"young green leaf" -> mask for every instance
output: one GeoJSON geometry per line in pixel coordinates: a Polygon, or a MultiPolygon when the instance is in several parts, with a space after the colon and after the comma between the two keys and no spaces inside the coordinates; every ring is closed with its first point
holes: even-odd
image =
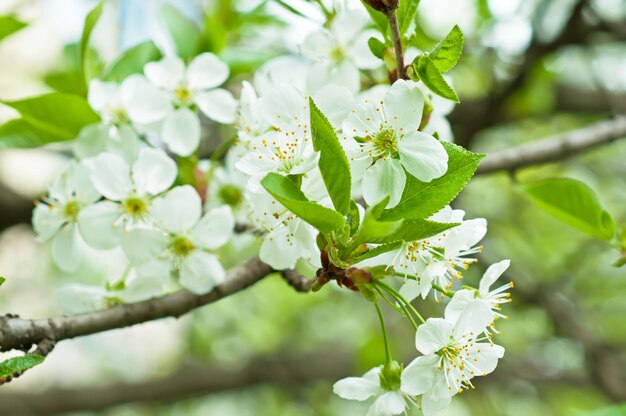
{"type": "Polygon", "coordinates": [[[22,115],[21,119],[11,120],[0,127],[0,148],[19,147],[35,147],[54,142],[71,140],[75,138],[84,126],[100,121],[98,115],[94,112],[84,98],[79,96],[61,93],[52,93],[14,101],[1,101],[2,103],[15,109],[22,115]]]}
{"type": "Polygon", "coordinates": [[[29,369],[35,366],[40,364],[44,361],[44,357],[39,355],[33,354],[29,354],[25,355],[11,358],[0,363],[0,379],[5,378],[12,375],[29,369]]]}
{"type": "Polygon", "coordinates": [[[378,39],[374,37],[371,37],[368,41],[368,46],[371,52],[377,57],[381,59],[384,59],[384,55],[386,48],[385,44],[378,39]]]}
{"type": "Polygon", "coordinates": [[[417,13],[418,6],[419,4],[419,0],[402,0],[396,12],[400,33],[403,37],[406,34],[417,13]]]}
{"type": "Polygon", "coordinates": [[[359,209],[356,203],[352,199],[350,202],[350,208],[346,217],[347,222],[350,227],[350,236],[354,235],[358,229],[360,225],[360,214],[359,209]]]}
{"type": "Polygon", "coordinates": [[[0,276],[0,286],[4,283],[6,282],[6,278],[5,278],[2,276],[0,276]]]}
{"type": "Polygon", "coordinates": [[[6,15],[4,16],[0,16],[0,41],[18,31],[27,26],[27,24],[21,21],[10,15],[6,15]]]}
{"type": "Polygon", "coordinates": [[[98,21],[102,14],[104,7],[104,1],[100,1],[87,15],[85,21],[80,41],[80,55],[81,71],[84,75],[86,83],[92,78],[91,68],[95,66],[87,60],[94,59],[94,55],[89,52],[89,41],[92,33],[98,21]]]}
{"type": "Polygon", "coordinates": [[[361,4],[363,4],[371,18],[374,24],[386,40],[388,38],[387,34],[389,29],[389,24],[384,14],[374,9],[370,6],[364,2],[361,4]]]}
{"type": "Polygon", "coordinates": [[[470,180],[484,155],[473,153],[459,146],[446,142],[441,142],[448,154],[448,170],[442,177],[435,179],[430,182],[422,182],[410,175],[407,175],[407,181],[399,204],[383,213],[382,218],[386,220],[411,219],[420,219],[427,218],[440,210],[452,201],[470,180]]]}
{"type": "Polygon", "coordinates": [[[553,216],[565,223],[589,235],[601,240],[608,241],[612,239],[615,234],[616,228],[615,224],[609,213],[602,207],[594,191],[585,184],[576,180],[565,178],[556,178],[545,180],[525,186],[524,190],[533,200],[537,205],[553,216]]]}
{"type": "Polygon", "coordinates": [[[422,219],[414,220],[404,221],[401,228],[396,231],[397,232],[392,233],[380,241],[382,243],[397,241],[407,241],[409,242],[421,240],[438,234],[446,230],[459,225],[458,223],[440,223],[422,219]]]}
{"type": "Polygon", "coordinates": [[[83,75],[80,71],[74,70],[53,72],[43,75],[43,81],[51,88],[57,92],[61,92],[75,95],[86,96],[87,92],[87,87],[84,81],[83,75]]]}
{"type": "Polygon", "coordinates": [[[152,41],[146,41],[135,46],[127,50],[113,63],[104,76],[104,80],[109,81],[120,81],[133,74],[142,72],[145,64],[149,62],[161,59],[162,53],[152,41]]]}
{"type": "Polygon", "coordinates": [[[420,57],[419,56],[417,64],[412,65],[414,70],[417,74],[422,82],[433,92],[438,95],[455,102],[459,102],[458,96],[454,90],[446,81],[429,56],[424,55],[420,57]]]}
{"type": "Polygon", "coordinates": [[[313,146],[315,150],[320,152],[319,168],[325,185],[335,208],[340,214],[347,214],[350,206],[351,196],[351,179],[349,163],[341,145],[339,142],[334,129],[326,117],[310,98],[309,100],[310,108],[310,115],[311,131],[313,146]]]}
{"type": "Polygon", "coordinates": [[[164,4],[161,10],[161,15],[173,41],[177,53],[182,59],[190,58],[198,54],[202,51],[202,35],[195,23],[182,14],[177,8],[168,4],[164,4]]]}
{"type": "Polygon", "coordinates": [[[440,73],[445,73],[454,67],[457,63],[462,53],[464,40],[463,34],[460,28],[456,24],[444,40],[439,43],[432,51],[429,56],[431,60],[440,73]]]}
{"type": "Polygon", "coordinates": [[[279,202],[284,206],[303,220],[322,232],[330,232],[340,228],[344,225],[345,221],[343,216],[335,211],[308,200],[301,190],[297,187],[293,181],[286,177],[275,173],[269,173],[261,182],[262,186],[279,202]]]}
{"type": "Polygon", "coordinates": [[[364,253],[356,256],[352,259],[354,263],[357,263],[367,259],[372,258],[390,251],[398,249],[402,245],[402,241],[394,241],[394,242],[382,244],[378,246],[374,247],[370,249],[364,253]]]}

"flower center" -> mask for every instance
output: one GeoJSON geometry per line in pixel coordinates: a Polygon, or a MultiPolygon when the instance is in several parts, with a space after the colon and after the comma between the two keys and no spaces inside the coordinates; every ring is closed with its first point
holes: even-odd
{"type": "Polygon", "coordinates": [[[183,236],[176,236],[172,241],[170,247],[171,251],[176,255],[180,257],[185,257],[191,253],[195,248],[194,244],[187,238],[183,236]]]}
{"type": "Polygon", "coordinates": [[[243,200],[243,196],[239,188],[233,185],[225,185],[220,188],[219,192],[219,196],[222,201],[231,207],[235,207],[239,205],[243,200]]]}
{"type": "Polygon", "coordinates": [[[129,214],[134,217],[139,217],[146,213],[148,209],[148,205],[146,201],[142,198],[135,196],[126,199],[123,203],[123,209],[129,214]]]}
{"type": "Polygon", "coordinates": [[[70,201],[65,205],[64,209],[64,213],[65,217],[74,222],[76,222],[80,209],[80,205],[78,201],[70,201]]]}
{"type": "Polygon", "coordinates": [[[193,94],[186,83],[181,83],[174,91],[174,101],[177,105],[182,106],[186,106],[191,104],[193,98],[193,94]]]}
{"type": "Polygon", "coordinates": [[[396,155],[398,151],[397,142],[397,136],[395,130],[392,128],[384,128],[375,134],[372,140],[375,150],[375,154],[381,157],[392,157],[396,155]]]}

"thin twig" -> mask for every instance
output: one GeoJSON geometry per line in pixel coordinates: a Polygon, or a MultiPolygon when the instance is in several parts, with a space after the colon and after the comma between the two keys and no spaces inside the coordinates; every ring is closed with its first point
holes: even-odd
{"type": "Polygon", "coordinates": [[[397,79],[405,79],[404,72],[404,61],[402,41],[401,35],[399,29],[395,8],[388,8],[385,12],[389,24],[394,46],[394,52],[396,60],[396,75],[397,79]]]}

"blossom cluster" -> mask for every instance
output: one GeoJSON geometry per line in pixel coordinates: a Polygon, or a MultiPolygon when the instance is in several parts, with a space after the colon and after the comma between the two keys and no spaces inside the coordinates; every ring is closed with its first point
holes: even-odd
{"type": "Polygon", "coordinates": [[[118,82],[90,81],[88,102],[101,121],[83,129],[72,145],[75,156],[34,209],[33,224],[40,241],[51,241],[52,257],[61,270],[72,271],[79,267],[84,245],[97,250],[122,249],[129,266],[119,281],[99,290],[72,285],[69,293],[100,306],[158,295],[178,285],[201,295],[227,279],[224,255],[229,249],[242,250],[242,244],[255,249],[260,259],[275,269],[317,270],[316,289],[333,280],[373,301],[384,326],[380,303],[386,302],[412,322],[418,357],[405,367],[392,359],[387,347],[385,363],[359,378],[344,379],[335,384],[335,392],[345,399],[364,400],[376,396],[369,415],[395,415],[417,406],[427,416],[444,409],[454,395],[473,386],[471,379],[493,372],[505,349],[493,343],[494,321],[503,316],[499,306],[509,300],[507,284],[492,291],[491,287],[509,265],[506,260],[488,267],[478,288],[457,287],[463,271],[475,262],[488,227],[484,219],[465,219],[465,212],[448,206],[451,199],[418,215],[406,193],[419,186],[443,187],[453,157],[462,150],[445,142],[453,140],[440,101],[422,82],[400,78],[387,85],[380,81],[363,89],[362,74],[387,76],[386,65],[367,48],[367,38],[376,37],[363,10],[340,10],[330,24],[307,36],[300,48],[306,65],[290,68],[289,77],[285,73],[285,56],[267,63],[248,81],[231,86],[238,98],[222,86],[229,78],[229,68],[218,56],[207,52],[194,57],[188,64],[175,55],[145,65],[142,71],[118,82]],[[437,300],[450,298],[443,317],[424,320],[410,302],[430,295],[437,300]],[[235,137],[223,154],[217,148],[206,150],[207,133],[229,128],[235,137]]]}

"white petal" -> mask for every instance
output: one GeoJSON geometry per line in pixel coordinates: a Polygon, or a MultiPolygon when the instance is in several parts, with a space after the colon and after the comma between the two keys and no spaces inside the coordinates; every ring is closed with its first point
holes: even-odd
{"type": "Polygon", "coordinates": [[[64,271],[71,272],[75,271],[78,267],[81,258],[81,254],[79,251],[77,239],[78,237],[77,231],[75,226],[71,225],[63,228],[52,238],[52,257],[57,265],[64,271]]]}
{"type": "Polygon", "coordinates": [[[416,347],[422,354],[426,355],[431,354],[436,352],[449,343],[454,328],[454,324],[441,318],[429,318],[426,322],[417,329],[415,340],[416,340],[416,347]]]}
{"type": "Polygon", "coordinates": [[[341,123],[345,120],[353,106],[353,96],[348,88],[335,85],[327,85],[316,92],[313,96],[313,100],[322,113],[327,117],[331,124],[337,128],[341,126],[341,123]]]}
{"type": "Polygon", "coordinates": [[[172,106],[169,94],[157,88],[141,75],[132,75],[125,79],[120,88],[121,96],[122,101],[129,117],[133,122],[141,124],[150,124],[162,120],[172,110],[172,106]]]}
{"type": "Polygon", "coordinates": [[[185,66],[182,60],[176,56],[168,56],[159,61],[147,63],[144,67],[144,73],[149,81],[161,88],[163,88],[169,91],[173,91],[177,88],[179,84],[183,82],[185,73],[185,66]]]}
{"type": "Polygon", "coordinates": [[[345,60],[338,64],[333,61],[321,61],[312,63],[306,75],[306,90],[313,93],[328,85],[332,85],[346,87],[350,92],[354,94],[358,93],[361,85],[360,73],[358,69],[350,60],[345,60]]]}
{"type": "Polygon", "coordinates": [[[474,247],[485,235],[487,231],[487,223],[485,219],[481,218],[477,218],[461,222],[459,226],[452,228],[449,232],[445,242],[446,256],[453,257],[462,251],[474,247]]]}
{"type": "Polygon", "coordinates": [[[213,209],[206,213],[198,223],[192,229],[193,242],[203,248],[208,249],[214,249],[223,246],[232,236],[235,223],[231,208],[228,205],[213,209]]]}
{"type": "Polygon", "coordinates": [[[83,285],[84,284],[69,284],[71,285],[62,286],[58,291],[59,302],[65,312],[76,314],[88,312],[106,307],[106,299],[109,294],[105,289],[99,287],[83,285]]]}
{"type": "Polygon", "coordinates": [[[276,127],[282,127],[290,125],[308,116],[308,102],[299,90],[289,85],[281,84],[271,90],[260,99],[259,105],[265,119],[272,125],[276,127]]]}
{"type": "Polygon", "coordinates": [[[180,271],[180,282],[182,286],[194,293],[199,294],[209,293],[216,285],[222,283],[226,278],[226,274],[221,264],[215,255],[204,252],[200,250],[195,250],[187,256],[182,263],[180,271]]]}
{"type": "Polygon", "coordinates": [[[168,193],[161,197],[154,199],[151,205],[150,211],[156,222],[166,230],[170,232],[177,233],[189,230],[197,223],[201,215],[201,201],[200,197],[193,187],[186,185],[173,188],[168,193]]]}
{"type": "Polygon", "coordinates": [[[65,221],[65,219],[60,210],[49,205],[40,203],[34,208],[32,220],[34,230],[37,235],[37,241],[44,242],[50,239],[59,229],[65,221]]]}
{"type": "Polygon", "coordinates": [[[300,46],[300,51],[302,55],[314,60],[326,59],[329,58],[334,46],[332,37],[329,31],[325,29],[320,30],[309,33],[300,46]]]}
{"type": "Polygon", "coordinates": [[[401,390],[409,395],[414,396],[422,394],[431,389],[434,382],[435,374],[439,371],[438,366],[439,357],[434,354],[418,357],[409,364],[403,371],[401,377],[401,390]]]}
{"type": "Polygon", "coordinates": [[[109,137],[108,133],[110,126],[103,123],[97,123],[83,127],[80,132],[79,135],[73,143],[72,149],[76,158],[81,159],[95,156],[105,150],[109,137]]]}
{"type": "Polygon", "coordinates": [[[435,138],[427,134],[420,132],[413,132],[415,133],[407,134],[398,141],[398,149],[403,167],[412,175],[421,181],[428,182],[443,175],[447,170],[448,156],[442,144],[435,138]]]}
{"type": "Polygon", "coordinates": [[[504,349],[502,346],[485,343],[476,343],[469,347],[469,353],[473,361],[472,366],[476,368],[477,376],[483,376],[490,373],[495,370],[499,359],[503,357],[504,353],[504,349]]]}
{"type": "Polygon", "coordinates": [[[343,399],[363,401],[381,392],[381,388],[378,381],[374,381],[361,377],[349,377],[338,381],[333,385],[333,392],[343,399]]]}
{"type": "Polygon", "coordinates": [[[133,191],[133,185],[130,176],[130,168],[127,162],[121,157],[112,153],[102,153],[96,157],[88,159],[84,161],[89,170],[91,179],[98,192],[105,197],[112,200],[121,200],[133,191]]]}
{"type": "Polygon", "coordinates": [[[118,243],[120,230],[113,226],[115,221],[119,219],[122,213],[119,205],[109,201],[102,201],[81,210],[78,217],[78,222],[80,233],[87,244],[93,248],[105,250],[114,248],[118,243]]]}
{"type": "Polygon", "coordinates": [[[181,156],[189,156],[196,150],[200,142],[201,134],[201,126],[198,117],[194,112],[187,108],[180,108],[167,116],[163,125],[162,132],[162,138],[172,152],[181,156]]]}
{"type": "Polygon", "coordinates": [[[111,109],[116,109],[121,107],[121,104],[119,94],[119,87],[117,84],[110,82],[104,82],[97,80],[93,80],[89,83],[88,100],[89,104],[96,112],[101,113],[111,109]]]}
{"type": "Polygon", "coordinates": [[[454,337],[459,339],[464,335],[477,336],[482,333],[493,320],[493,312],[490,304],[486,301],[477,301],[475,302],[470,302],[459,316],[454,328],[454,337]]]}
{"type": "Polygon", "coordinates": [[[264,262],[277,270],[281,270],[289,268],[294,268],[299,258],[306,258],[315,254],[315,238],[305,225],[301,222],[294,231],[286,226],[279,226],[266,235],[260,249],[259,257],[264,262]]]}
{"type": "Polygon", "coordinates": [[[219,123],[226,124],[234,123],[236,116],[237,102],[230,92],[224,89],[215,89],[197,95],[194,100],[200,110],[204,114],[209,118],[219,123]]]}
{"type": "Polygon", "coordinates": [[[497,263],[491,265],[485,272],[481,280],[479,285],[479,289],[480,293],[484,295],[488,293],[491,286],[508,268],[510,265],[510,260],[504,260],[497,263]]]}
{"type": "Polygon", "coordinates": [[[350,114],[343,124],[342,126],[342,130],[345,135],[350,138],[357,137],[363,138],[375,135],[378,131],[382,122],[382,117],[379,111],[375,110],[380,107],[372,100],[366,98],[366,101],[362,101],[350,114]]]}
{"type": "Polygon", "coordinates": [[[434,416],[440,414],[441,410],[445,409],[449,405],[451,401],[451,395],[435,398],[429,395],[423,395],[421,405],[424,416],[434,416]]]}
{"type": "Polygon", "coordinates": [[[396,391],[390,391],[383,394],[374,401],[367,414],[367,416],[391,416],[400,414],[404,412],[406,405],[404,398],[400,392],[396,391]]]}
{"type": "Polygon", "coordinates": [[[229,73],[228,65],[223,62],[215,55],[211,53],[203,53],[194,58],[187,68],[187,79],[190,89],[196,91],[210,89],[218,86],[224,83],[228,77],[229,73]]]}
{"type": "Polygon", "coordinates": [[[409,302],[421,295],[424,299],[431,290],[432,279],[427,279],[422,275],[419,281],[411,279],[407,280],[400,289],[400,294],[409,302]]]}
{"type": "Polygon", "coordinates": [[[132,167],[132,177],[139,195],[143,195],[147,194],[154,195],[161,193],[170,187],[175,181],[177,174],[177,168],[176,163],[165,154],[162,150],[151,148],[145,148],[140,151],[138,158],[132,167]]]}
{"type": "Polygon", "coordinates": [[[453,297],[446,307],[445,312],[445,319],[452,322],[456,322],[467,307],[470,303],[477,300],[475,297],[475,292],[472,290],[460,290],[455,293],[453,297]]]}
{"type": "Polygon", "coordinates": [[[421,124],[422,114],[424,103],[424,98],[418,86],[413,81],[397,80],[390,88],[385,95],[383,107],[386,119],[397,131],[412,132],[416,132],[421,124]]]}
{"type": "Polygon", "coordinates": [[[120,234],[120,240],[121,246],[125,254],[132,264],[138,266],[154,260],[166,250],[169,240],[167,236],[157,230],[141,228],[135,228],[120,234]]]}
{"type": "Polygon", "coordinates": [[[361,9],[353,10],[355,9],[346,9],[339,12],[332,21],[331,26],[331,30],[337,41],[340,45],[347,45],[353,42],[364,27],[368,23],[369,19],[365,13],[361,13],[361,9]]]}
{"type": "Polygon", "coordinates": [[[364,172],[362,186],[363,196],[368,205],[375,205],[389,195],[390,199],[387,208],[394,207],[400,201],[406,182],[406,175],[399,160],[393,159],[380,159],[364,172]]]}
{"type": "Polygon", "coordinates": [[[109,139],[106,143],[106,150],[119,155],[130,163],[136,159],[139,148],[140,140],[134,128],[129,125],[121,125],[123,126],[109,128],[109,139]]]}
{"type": "Polygon", "coordinates": [[[383,40],[379,32],[374,30],[368,30],[359,34],[349,47],[346,53],[359,69],[377,69],[383,65],[383,61],[372,53],[368,45],[368,40],[371,38],[377,38],[382,41],[383,40]]]}

